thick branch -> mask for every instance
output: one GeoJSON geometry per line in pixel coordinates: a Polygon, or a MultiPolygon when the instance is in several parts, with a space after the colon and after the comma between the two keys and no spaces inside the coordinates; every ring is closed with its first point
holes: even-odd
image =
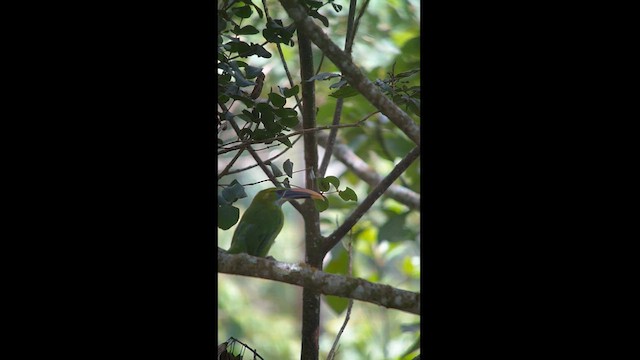
{"type": "Polygon", "coordinates": [[[326,238],[323,246],[323,250],[325,254],[330,251],[370,208],[375,202],[386,190],[411,164],[420,154],[420,149],[416,147],[410,151],[404,159],[399,162],[396,166],[371,192],[365,199],[352,213],[339,228],[326,238]]]}
{"type": "MultiPolygon", "coordinates": [[[[312,288],[306,287],[303,290],[302,333],[301,360],[319,360],[320,305],[320,294],[312,288]]],[[[316,110],[315,99],[315,82],[306,81],[314,76],[312,47],[311,42],[303,33],[298,32],[298,43],[300,64],[302,99],[302,124],[304,129],[315,128],[316,124],[315,114],[316,110]]],[[[320,248],[320,226],[319,213],[316,209],[313,201],[308,200],[303,203],[303,215],[305,226],[305,261],[308,265],[318,268],[322,268],[323,255],[320,248]]],[[[316,181],[318,162],[316,132],[305,132],[303,136],[304,142],[304,155],[306,172],[305,183],[308,189],[317,190],[316,181]]]]}
{"type": "Polygon", "coordinates": [[[372,283],[362,279],[326,273],[304,264],[293,264],[275,261],[243,254],[229,254],[218,249],[218,272],[267,279],[287,283],[311,289],[315,292],[358,300],[419,315],[421,310],[420,305],[420,294],[413,292],[399,289],[386,285],[372,283]]]}
{"type": "Polygon", "coordinates": [[[297,25],[298,31],[304,33],[341,71],[343,76],[348,80],[349,84],[359,91],[366,99],[384,114],[397,126],[413,141],[420,147],[420,128],[410,117],[379,90],[351,60],[349,56],[330,40],[320,27],[315,24],[312,19],[307,16],[303,7],[295,0],[280,0],[284,8],[297,25]]]}
{"type": "MultiPolygon", "coordinates": [[[[368,184],[373,187],[379,184],[384,178],[380,175],[358,156],[347,146],[336,142],[333,149],[333,155],[347,167],[351,171],[368,184]]],[[[393,184],[385,191],[384,195],[389,197],[407,206],[412,209],[419,209],[420,205],[420,194],[400,185],[393,184]]],[[[318,144],[324,147],[328,140],[328,136],[320,132],[317,137],[318,144]]]]}

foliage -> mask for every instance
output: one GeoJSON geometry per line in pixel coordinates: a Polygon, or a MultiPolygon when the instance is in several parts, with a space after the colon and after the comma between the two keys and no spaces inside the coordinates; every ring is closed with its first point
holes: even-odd
{"type": "MultiPolygon", "coordinates": [[[[219,180],[224,186],[219,190],[218,246],[228,248],[235,225],[266,177],[245,146],[249,143],[282,187],[303,186],[305,169],[299,133],[292,136],[300,124],[298,103],[301,94],[295,25],[277,1],[228,0],[219,2],[218,19],[218,130],[219,174],[231,165],[219,180]],[[293,81],[289,81],[278,47],[281,51],[293,81]]],[[[419,1],[371,0],[360,22],[353,48],[352,57],[374,83],[419,124],[420,120],[420,69],[419,1]]],[[[301,290],[281,283],[219,274],[218,320],[219,344],[232,336],[256,347],[264,358],[299,358],[301,290]]],[[[418,212],[393,199],[380,198],[344,239],[354,243],[353,276],[419,292],[420,265],[420,229],[418,212]]],[[[389,359],[412,358],[419,353],[419,349],[406,354],[419,336],[419,331],[406,331],[407,325],[416,322],[415,316],[355,301],[350,321],[341,339],[337,358],[362,359],[389,359]]],[[[338,141],[344,143],[375,172],[384,176],[415,146],[388,118],[378,113],[357,126],[339,128],[338,141]]],[[[332,125],[337,101],[343,101],[341,124],[355,124],[377,110],[345,81],[338,68],[314,49],[314,65],[322,64],[311,81],[315,82],[318,127],[332,125]]],[[[320,216],[322,234],[327,235],[336,229],[370,192],[372,187],[334,158],[330,163],[325,176],[317,178],[319,188],[328,197],[326,202],[315,202],[320,216]]],[[[341,46],[345,43],[349,2],[344,0],[327,2],[305,0],[308,12],[335,43],[341,46]]],[[[304,258],[302,219],[291,205],[284,205],[285,225],[270,254],[281,261],[301,262],[304,258]]],[[[323,320],[320,339],[321,358],[327,353],[343,321],[347,299],[323,296],[323,320]]],[[[347,259],[345,247],[338,245],[327,255],[324,266],[325,271],[346,275],[347,259]]],[[[403,173],[397,184],[420,193],[419,159],[403,173]]]]}

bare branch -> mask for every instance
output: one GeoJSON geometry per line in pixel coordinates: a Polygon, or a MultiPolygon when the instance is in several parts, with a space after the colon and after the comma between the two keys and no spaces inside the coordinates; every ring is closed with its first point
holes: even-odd
{"type": "MultiPolygon", "coordinates": [[[[379,184],[384,178],[380,175],[358,156],[347,146],[343,144],[338,143],[334,145],[333,154],[337,159],[347,166],[347,168],[363,180],[373,187],[379,184]]],[[[402,186],[393,184],[386,191],[384,195],[406,205],[412,209],[419,209],[420,205],[420,194],[402,186]]],[[[317,139],[319,145],[324,146],[327,142],[328,136],[322,133],[318,133],[317,139]]]]}
{"type": "Polygon", "coordinates": [[[248,145],[273,142],[273,141],[311,132],[314,132],[323,130],[327,130],[335,128],[341,128],[356,127],[361,126],[361,123],[367,118],[361,120],[356,123],[351,124],[335,125],[330,125],[318,127],[308,128],[301,129],[287,134],[281,135],[266,139],[262,140],[252,140],[241,142],[240,144],[229,147],[224,148],[216,153],[219,155],[239,149],[241,149],[248,145]]]}
{"type": "Polygon", "coordinates": [[[275,261],[246,254],[229,254],[219,248],[217,258],[218,272],[273,280],[303,287],[325,295],[332,295],[371,303],[388,308],[395,309],[414,314],[420,315],[420,293],[399,289],[387,285],[372,283],[360,278],[355,278],[333,274],[323,272],[304,263],[294,264],[275,261]]]}
{"type": "MultiPolygon", "coordinates": [[[[232,174],[237,173],[248,170],[256,166],[258,166],[258,164],[254,164],[243,168],[234,170],[230,170],[227,174],[232,174]]],[[[266,160],[265,163],[268,163],[276,159],[291,149],[292,148],[286,147],[284,150],[271,158],[266,160]]],[[[297,136],[299,137],[292,141],[292,145],[296,144],[299,139],[301,139],[301,136],[297,136]]]]}
{"type": "Polygon", "coordinates": [[[224,176],[228,174],[229,174],[230,169],[240,156],[243,152],[246,149],[242,148],[235,154],[235,156],[233,158],[222,171],[222,172],[219,173],[217,178],[219,180],[224,176]]]}
{"type": "MultiPolygon", "coordinates": [[[[345,39],[345,53],[349,56],[351,56],[351,51],[355,35],[354,20],[355,16],[356,0],[350,0],[347,29],[347,33],[345,39]]],[[[337,132],[337,128],[332,128],[325,148],[325,152],[319,168],[319,177],[324,177],[330,161],[334,144],[336,140],[337,132]]],[[[332,124],[337,126],[340,122],[344,100],[344,98],[338,98],[336,102],[336,106],[334,111],[334,115],[332,124]]],[[[322,57],[324,60],[324,52],[322,57]]],[[[319,73],[320,68],[318,68],[319,73]]]]}
{"type": "Polygon", "coordinates": [[[366,99],[384,114],[410,138],[416,145],[420,146],[420,128],[409,116],[378,89],[338,46],[333,43],[323,31],[320,27],[315,24],[312,19],[308,17],[303,7],[295,0],[279,0],[287,12],[294,20],[298,28],[298,33],[303,32],[341,71],[343,76],[348,80],[349,84],[359,91],[366,99]]]}
{"type": "Polygon", "coordinates": [[[396,166],[371,192],[357,208],[352,213],[339,228],[326,238],[323,246],[323,250],[325,254],[330,251],[370,208],[375,202],[387,189],[411,164],[420,154],[420,149],[416,147],[410,151],[404,159],[399,162],[396,166]]]}

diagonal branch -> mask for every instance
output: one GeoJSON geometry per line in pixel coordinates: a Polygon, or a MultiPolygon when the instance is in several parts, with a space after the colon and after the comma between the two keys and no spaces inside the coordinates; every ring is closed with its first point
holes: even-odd
{"type": "MultiPolygon", "coordinates": [[[[368,184],[373,187],[379,184],[384,179],[363,160],[359,157],[347,146],[343,144],[337,143],[333,149],[333,155],[347,167],[351,171],[368,184]]],[[[384,195],[406,205],[412,209],[419,209],[420,205],[420,194],[413,191],[403,186],[393,184],[385,191],[384,195]]],[[[326,134],[318,133],[318,144],[324,147],[327,142],[328,137],[326,134]]]]}
{"type": "Polygon", "coordinates": [[[399,162],[396,166],[371,192],[365,199],[352,213],[339,228],[326,238],[323,244],[323,253],[330,251],[370,208],[387,189],[409,166],[420,155],[420,151],[419,147],[414,147],[407,155],[404,159],[399,162]]]}
{"type": "MultiPolygon", "coordinates": [[[[282,186],[279,182],[272,173],[266,166],[254,149],[249,145],[247,147],[248,151],[262,170],[276,187],[282,186]]],[[[237,135],[239,136],[240,130],[232,116],[229,121],[237,135]]],[[[295,201],[290,201],[291,205],[299,212],[302,214],[302,207],[295,201]]],[[[229,111],[223,103],[218,103],[224,112],[228,112],[229,111]]]]}
{"type": "MultiPolygon", "coordinates": [[[[237,145],[226,147],[218,151],[217,155],[221,155],[235,150],[242,149],[248,145],[255,144],[269,143],[278,140],[310,132],[318,131],[341,128],[345,128],[356,127],[361,126],[366,119],[366,118],[355,123],[349,124],[328,125],[319,127],[305,128],[291,132],[286,134],[280,135],[274,137],[261,140],[252,140],[242,141],[237,145]]],[[[227,144],[234,143],[234,141],[227,144]]]]}
{"type": "Polygon", "coordinates": [[[420,293],[399,289],[387,285],[372,283],[362,279],[326,273],[305,264],[293,264],[275,261],[246,254],[229,254],[219,248],[217,258],[218,272],[267,279],[287,283],[307,288],[319,293],[363,301],[415,314],[420,316],[420,293]]]}
{"type": "MultiPolygon", "coordinates": [[[[356,6],[356,0],[350,0],[347,29],[345,40],[345,53],[350,56],[355,34],[354,22],[356,6]]],[[[326,150],[319,169],[319,177],[324,177],[330,161],[332,154],[333,147],[335,143],[337,134],[337,128],[332,128],[325,148],[326,150]]],[[[332,125],[339,125],[344,101],[344,98],[338,98],[334,112],[332,125]]],[[[324,58],[324,52],[323,54],[323,60],[324,58]]]]}
{"type": "Polygon", "coordinates": [[[279,0],[291,18],[293,18],[297,26],[299,34],[302,31],[341,71],[343,76],[348,80],[349,84],[357,90],[372,104],[384,114],[410,138],[416,145],[420,146],[420,127],[402,110],[378,89],[352,61],[349,56],[330,40],[320,27],[315,24],[312,19],[308,17],[303,7],[295,0],[279,0]]]}

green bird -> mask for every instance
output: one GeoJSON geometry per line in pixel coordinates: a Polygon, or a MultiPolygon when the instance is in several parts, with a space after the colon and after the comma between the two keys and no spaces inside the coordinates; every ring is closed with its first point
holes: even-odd
{"type": "Polygon", "coordinates": [[[283,227],[284,219],[284,215],[281,208],[282,204],[289,200],[306,198],[321,199],[325,198],[321,194],[312,190],[301,188],[290,189],[288,188],[270,188],[261,191],[256,195],[248,208],[244,213],[233,235],[231,245],[228,252],[232,254],[243,253],[260,257],[265,257],[274,243],[275,239],[283,227]]]}

